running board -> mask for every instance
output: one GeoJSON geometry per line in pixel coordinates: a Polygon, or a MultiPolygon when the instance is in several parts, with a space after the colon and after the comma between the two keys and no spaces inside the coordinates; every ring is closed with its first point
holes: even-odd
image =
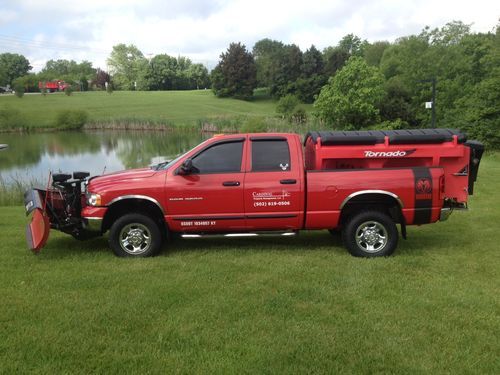
{"type": "Polygon", "coordinates": [[[181,238],[189,238],[218,237],[231,237],[235,238],[242,237],[255,237],[260,236],[258,237],[267,236],[294,236],[299,232],[265,232],[257,233],[254,232],[250,233],[230,233],[224,234],[216,233],[212,234],[208,233],[200,234],[181,234],[181,238]]]}

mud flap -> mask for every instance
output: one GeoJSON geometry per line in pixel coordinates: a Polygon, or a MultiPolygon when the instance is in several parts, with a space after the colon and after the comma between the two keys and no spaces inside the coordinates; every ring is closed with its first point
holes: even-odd
{"type": "Polygon", "coordinates": [[[26,225],[26,237],[27,243],[29,248],[37,254],[46,243],[49,236],[50,226],[50,222],[48,217],[43,212],[41,208],[35,208],[30,223],[26,225]]]}

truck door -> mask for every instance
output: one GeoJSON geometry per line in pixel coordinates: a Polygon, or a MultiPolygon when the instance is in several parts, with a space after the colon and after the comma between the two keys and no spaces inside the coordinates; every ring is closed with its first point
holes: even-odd
{"type": "Polygon", "coordinates": [[[167,209],[168,213],[167,218],[170,228],[175,231],[186,232],[201,232],[241,230],[245,228],[245,222],[243,196],[244,173],[242,167],[244,144],[245,137],[226,139],[210,144],[192,157],[192,172],[186,175],[182,175],[175,171],[168,177],[166,191],[167,209]]]}
{"type": "Polygon", "coordinates": [[[247,226],[248,230],[272,230],[295,229],[299,228],[303,216],[303,203],[301,169],[303,165],[299,165],[299,158],[290,154],[289,140],[293,143],[294,139],[283,136],[250,136],[244,191],[247,226]]]}

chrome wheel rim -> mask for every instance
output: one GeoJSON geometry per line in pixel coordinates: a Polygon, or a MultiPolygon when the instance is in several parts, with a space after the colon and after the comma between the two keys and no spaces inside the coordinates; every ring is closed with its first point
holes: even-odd
{"type": "Polygon", "coordinates": [[[151,234],[149,230],[145,225],[138,223],[132,223],[127,225],[120,231],[119,240],[121,248],[126,252],[130,254],[135,255],[141,254],[145,252],[150,248],[151,244],[151,234]]]}
{"type": "Polygon", "coordinates": [[[386,246],[388,242],[388,236],[386,228],[380,223],[375,221],[366,221],[359,225],[356,230],[356,242],[358,247],[364,251],[371,253],[375,253],[383,250],[386,246]]]}

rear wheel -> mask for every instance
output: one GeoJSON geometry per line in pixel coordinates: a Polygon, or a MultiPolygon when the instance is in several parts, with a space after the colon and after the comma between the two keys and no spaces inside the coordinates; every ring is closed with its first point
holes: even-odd
{"type": "Polygon", "coordinates": [[[122,257],[146,257],[156,255],[161,249],[163,237],[157,224],[149,217],[142,214],[132,213],[123,216],[116,220],[111,227],[109,237],[109,243],[115,254],[122,257]]]}
{"type": "Polygon", "coordinates": [[[362,211],[352,216],[343,228],[342,235],[343,243],[351,254],[358,257],[369,257],[388,256],[392,254],[397,246],[398,242],[398,233],[396,225],[389,215],[379,211],[362,211]]]}

